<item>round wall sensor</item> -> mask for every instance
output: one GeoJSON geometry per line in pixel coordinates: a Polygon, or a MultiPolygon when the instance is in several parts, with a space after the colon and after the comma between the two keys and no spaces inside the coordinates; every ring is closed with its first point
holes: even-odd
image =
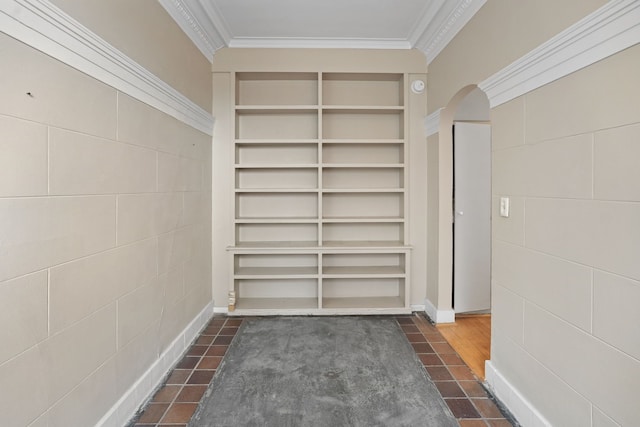
{"type": "Polygon", "coordinates": [[[412,82],[411,87],[412,92],[416,93],[417,94],[423,93],[425,89],[425,83],[421,80],[416,80],[412,82]]]}

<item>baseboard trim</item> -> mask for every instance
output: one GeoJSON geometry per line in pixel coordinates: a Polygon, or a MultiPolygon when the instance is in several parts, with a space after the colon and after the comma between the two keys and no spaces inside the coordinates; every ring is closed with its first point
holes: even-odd
{"type": "Polygon", "coordinates": [[[412,304],[414,305],[410,305],[412,312],[426,312],[426,308],[424,304],[412,304]]]}
{"type": "Polygon", "coordinates": [[[453,309],[445,310],[438,310],[429,299],[425,299],[425,311],[431,320],[437,324],[440,323],[455,323],[455,312],[453,309]]]}
{"type": "Polygon", "coordinates": [[[213,307],[213,313],[216,314],[228,314],[229,312],[228,307],[213,307]]]}
{"type": "Polygon", "coordinates": [[[505,378],[493,364],[490,359],[485,362],[485,372],[486,384],[496,398],[500,400],[505,405],[515,418],[523,427],[534,426],[539,427],[543,426],[548,427],[552,427],[551,423],[545,419],[535,407],[505,378]]]}
{"type": "Polygon", "coordinates": [[[182,357],[209,321],[214,313],[213,302],[209,302],[206,306],[195,318],[176,338],[169,346],[147,370],[121,397],[102,418],[95,427],[104,427],[116,425],[126,425],[132,419],[136,412],[152,395],[156,389],[160,386],[166,375],[182,357]]]}

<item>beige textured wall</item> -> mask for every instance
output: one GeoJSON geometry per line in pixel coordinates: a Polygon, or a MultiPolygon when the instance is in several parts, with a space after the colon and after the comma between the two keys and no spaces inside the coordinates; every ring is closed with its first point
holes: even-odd
{"type": "Polygon", "coordinates": [[[209,62],[184,33],[157,0],[51,0],[54,4],[131,58],[207,111],[211,112],[211,66],[209,62]]]}
{"type": "MultiPolygon", "coordinates": [[[[640,350],[636,327],[640,319],[636,305],[640,294],[640,179],[636,159],[640,158],[640,100],[640,46],[635,46],[491,110],[493,162],[492,285],[493,303],[492,364],[553,426],[601,426],[635,425],[640,414],[634,385],[640,380],[640,350]],[[511,197],[511,217],[504,219],[497,212],[499,196],[511,197]]],[[[533,2],[490,0],[429,67],[429,111],[447,106],[459,90],[482,81],[602,5],[604,1],[533,2]]],[[[442,161],[445,137],[437,134],[429,138],[429,156],[439,156],[438,171],[429,171],[429,176],[438,176],[438,195],[429,194],[429,214],[450,212],[450,164],[442,161]]],[[[436,234],[431,226],[429,238],[442,240],[451,230],[441,224],[436,234]]],[[[434,255],[429,261],[430,286],[439,275],[431,267],[439,264],[434,255]]],[[[437,293],[429,287],[429,299],[442,301],[442,285],[437,293]]],[[[524,426],[534,425],[531,418],[520,419],[524,426]]]]}
{"type": "Polygon", "coordinates": [[[617,425],[597,422],[608,417],[621,425],[634,425],[640,416],[635,385],[640,379],[640,349],[637,328],[640,318],[637,303],[640,299],[640,174],[637,164],[640,154],[640,44],[496,108],[492,111],[493,141],[493,333],[492,362],[554,425],[571,426],[617,425]],[[497,198],[504,195],[511,196],[511,216],[505,219],[497,215],[497,198]]]}
{"type": "Polygon", "coordinates": [[[468,85],[479,83],[527,53],[604,4],[606,0],[564,0],[560,2],[553,0],[538,0],[534,1],[516,0],[488,0],[470,21],[429,66],[429,113],[445,106],[460,89],[468,85]]]}
{"type": "Polygon", "coordinates": [[[0,116],[0,324],[0,424],[10,426],[42,425],[66,427],[94,425],[211,300],[211,138],[1,33],[0,52],[12,61],[2,61],[0,116]]]}

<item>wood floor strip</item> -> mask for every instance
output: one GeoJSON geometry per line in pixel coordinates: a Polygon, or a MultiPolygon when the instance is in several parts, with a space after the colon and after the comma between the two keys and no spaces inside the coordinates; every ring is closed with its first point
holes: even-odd
{"type": "Polygon", "coordinates": [[[456,351],[477,376],[483,380],[485,379],[485,361],[490,359],[491,323],[491,315],[487,314],[481,315],[457,315],[455,323],[443,324],[438,324],[437,328],[447,341],[456,351]]]}

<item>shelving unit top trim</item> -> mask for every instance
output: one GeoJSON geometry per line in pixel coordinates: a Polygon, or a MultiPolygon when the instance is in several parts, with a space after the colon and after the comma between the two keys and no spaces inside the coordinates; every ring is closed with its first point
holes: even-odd
{"type": "Polygon", "coordinates": [[[357,82],[364,81],[377,82],[384,81],[397,82],[401,81],[404,73],[400,72],[387,73],[383,72],[374,72],[369,71],[365,72],[321,72],[321,79],[324,81],[353,81],[357,82]]]}
{"type": "Polygon", "coordinates": [[[302,80],[304,81],[309,80],[311,81],[319,79],[319,72],[292,72],[288,71],[272,72],[260,72],[252,71],[250,72],[236,72],[236,80],[272,81],[283,80],[289,81],[290,80],[302,80]]]}
{"type": "Polygon", "coordinates": [[[384,49],[287,49],[249,48],[224,48],[217,50],[212,62],[212,72],[302,72],[315,74],[319,72],[352,73],[370,73],[373,69],[380,73],[426,73],[428,67],[425,55],[417,49],[398,50],[384,49]]]}

